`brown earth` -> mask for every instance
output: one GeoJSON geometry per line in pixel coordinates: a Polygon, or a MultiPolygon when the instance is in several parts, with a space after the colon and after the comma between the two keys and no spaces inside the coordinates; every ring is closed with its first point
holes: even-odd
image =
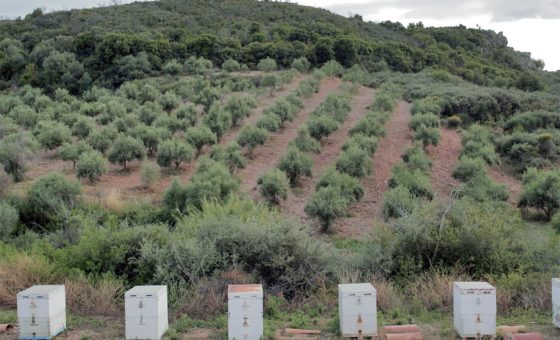
{"type": "Polygon", "coordinates": [[[351,111],[345,121],[337,131],[333,132],[323,144],[321,153],[313,156],[313,167],[312,171],[313,177],[309,178],[305,177],[299,180],[299,187],[291,191],[286,201],[281,203],[281,208],[288,216],[297,218],[303,221],[308,220],[304,210],[306,204],[315,191],[315,187],[322,174],[335,160],[341,152],[341,147],[347,139],[349,130],[368,112],[368,106],[373,102],[374,90],[364,87],[360,87],[357,93],[353,96],[351,104],[351,111]]]}
{"type": "Polygon", "coordinates": [[[444,200],[448,198],[454,188],[461,184],[451,176],[462,151],[462,147],[461,138],[458,132],[455,130],[442,127],[440,141],[437,146],[428,148],[427,152],[432,161],[431,177],[431,181],[438,198],[444,200]]]}
{"type": "Polygon", "coordinates": [[[395,111],[391,116],[385,127],[387,132],[385,137],[380,140],[377,150],[373,157],[373,173],[362,180],[362,186],[364,190],[364,196],[359,202],[351,206],[349,210],[349,217],[338,219],[333,226],[333,230],[337,233],[345,236],[358,237],[368,233],[372,228],[373,223],[383,221],[382,212],[382,203],[383,195],[388,189],[388,181],[391,175],[391,171],[394,166],[401,162],[401,155],[404,149],[412,144],[412,136],[408,125],[410,118],[410,104],[403,101],[399,101],[395,111]]]}
{"type": "Polygon", "coordinates": [[[265,171],[274,167],[285,151],[288,145],[297,135],[299,129],[307,120],[311,112],[317,108],[322,101],[331,93],[336,90],[342,82],[340,79],[326,79],[322,81],[319,92],[304,101],[304,107],[296,116],[292,122],[288,122],[282,130],[277,133],[272,134],[266,143],[262,146],[258,146],[253,150],[252,157],[245,168],[238,172],[238,176],[241,180],[241,192],[245,193],[249,193],[251,197],[258,198],[257,180],[265,171]]]}
{"type": "Polygon", "coordinates": [[[508,173],[498,166],[492,166],[488,168],[488,173],[491,179],[495,180],[494,181],[504,185],[509,189],[510,195],[508,202],[513,205],[516,205],[519,199],[520,195],[522,191],[522,183],[519,179],[508,173]]]}

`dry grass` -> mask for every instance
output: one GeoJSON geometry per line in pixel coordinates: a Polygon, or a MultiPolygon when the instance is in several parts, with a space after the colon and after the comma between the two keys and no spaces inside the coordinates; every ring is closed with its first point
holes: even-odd
{"type": "Polygon", "coordinates": [[[28,288],[33,285],[55,283],[55,278],[53,274],[54,267],[44,259],[21,253],[0,259],[0,306],[9,308],[13,308],[17,305],[16,295],[18,292],[28,288]]]}
{"type": "Polygon", "coordinates": [[[513,308],[529,309],[533,309],[547,312],[551,310],[551,286],[550,277],[554,277],[551,273],[531,274],[525,275],[513,273],[499,277],[488,277],[488,281],[497,288],[497,306],[500,313],[509,313],[513,308]]]}
{"type": "Polygon", "coordinates": [[[110,278],[102,278],[96,282],[92,282],[82,275],[77,278],[65,281],[65,285],[68,308],[75,313],[82,315],[92,315],[115,316],[122,314],[122,304],[118,303],[122,298],[125,290],[122,281],[110,278]]]}
{"type": "Polygon", "coordinates": [[[103,199],[102,204],[104,208],[117,214],[121,214],[125,211],[126,205],[122,199],[120,191],[113,189],[112,189],[107,196],[103,199]]]}
{"type": "Polygon", "coordinates": [[[376,288],[377,294],[377,306],[379,310],[385,313],[399,309],[403,306],[402,297],[395,286],[384,278],[379,278],[373,277],[371,280],[372,285],[376,288]]]}
{"type": "Polygon", "coordinates": [[[447,273],[435,270],[430,272],[424,273],[420,275],[406,287],[406,291],[410,296],[421,304],[425,308],[430,311],[434,310],[443,311],[448,311],[452,310],[453,302],[453,282],[458,281],[469,281],[469,276],[457,272],[447,273]]]}

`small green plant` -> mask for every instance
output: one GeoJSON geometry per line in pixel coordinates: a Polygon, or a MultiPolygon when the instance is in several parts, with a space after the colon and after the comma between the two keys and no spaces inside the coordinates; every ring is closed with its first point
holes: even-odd
{"type": "Polygon", "coordinates": [[[329,230],[331,225],[334,220],[345,215],[348,201],[340,192],[338,188],[330,186],[328,187],[323,187],[316,191],[311,199],[305,208],[305,212],[310,217],[319,219],[322,228],[325,232],[329,230]]]}
{"type": "Polygon", "coordinates": [[[281,158],[278,164],[278,168],[286,173],[286,175],[290,181],[290,183],[293,187],[297,182],[297,179],[302,176],[310,177],[312,174],[312,167],[313,163],[311,158],[304,153],[293,147],[289,147],[287,151],[281,158]]]}
{"type": "Polygon", "coordinates": [[[453,171],[452,176],[456,179],[461,181],[466,182],[470,180],[475,177],[486,174],[486,164],[483,159],[479,158],[462,157],[457,164],[453,171]]]}
{"type": "Polygon", "coordinates": [[[170,167],[173,163],[176,169],[179,168],[180,164],[184,162],[188,162],[192,161],[194,155],[194,151],[192,147],[188,144],[177,139],[173,139],[171,140],[167,140],[161,143],[159,146],[157,154],[157,162],[160,166],[165,167],[170,167]]]}
{"type": "Polygon", "coordinates": [[[97,151],[89,151],[80,155],[80,156],[76,164],[76,176],[79,178],[88,178],[91,184],[92,183],[99,179],[107,170],[106,162],[101,153],[97,151]]]}
{"type": "Polygon", "coordinates": [[[284,172],[278,169],[273,169],[264,173],[258,180],[257,184],[258,184],[261,195],[271,203],[274,204],[278,204],[280,200],[285,200],[288,195],[289,182],[284,172]]]}
{"type": "Polygon", "coordinates": [[[143,144],[140,140],[127,136],[122,136],[117,138],[108,153],[108,160],[112,163],[117,163],[122,165],[125,170],[128,163],[136,159],[141,160],[145,158],[146,152],[143,144]]]}
{"type": "Polygon", "coordinates": [[[268,138],[268,131],[264,129],[257,127],[251,126],[247,126],[242,128],[237,139],[238,144],[242,147],[247,147],[248,151],[251,156],[254,149],[257,145],[263,145],[268,138]]]}
{"type": "Polygon", "coordinates": [[[336,163],[336,168],[339,172],[348,174],[348,175],[359,178],[369,175],[371,173],[372,165],[372,161],[366,151],[355,145],[348,148],[337,158],[336,163]]]}
{"type": "Polygon", "coordinates": [[[140,173],[140,179],[143,187],[146,189],[150,188],[155,182],[159,180],[160,176],[160,167],[156,163],[149,161],[144,161],[141,166],[140,173]]]}

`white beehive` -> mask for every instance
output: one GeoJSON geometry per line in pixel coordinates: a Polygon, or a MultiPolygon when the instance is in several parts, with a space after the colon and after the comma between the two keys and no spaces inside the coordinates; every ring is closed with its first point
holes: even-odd
{"type": "Polygon", "coordinates": [[[486,282],[454,282],[453,289],[454,327],[460,337],[477,337],[496,334],[496,289],[486,282]]]}
{"type": "Polygon", "coordinates": [[[376,292],[375,288],[369,283],[361,284],[338,284],[339,313],[341,333],[343,337],[372,337],[377,335],[377,319],[376,292]]]}
{"type": "Polygon", "coordinates": [[[262,285],[258,284],[245,284],[241,285],[228,285],[228,339],[233,340],[260,340],[263,336],[263,294],[262,285]]]}
{"type": "Polygon", "coordinates": [[[65,289],[64,285],[35,285],[17,294],[17,312],[18,318],[20,339],[49,339],[65,330],[66,324],[66,308],[65,289]]]}
{"type": "Polygon", "coordinates": [[[168,328],[167,286],[136,286],[125,293],[125,327],[126,339],[160,339],[168,328]]]}
{"type": "Polygon", "coordinates": [[[553,278],[552,281],[552,296],[553,318],[553,323],[558,327],[560,327],[560,278],[553,278]]]}

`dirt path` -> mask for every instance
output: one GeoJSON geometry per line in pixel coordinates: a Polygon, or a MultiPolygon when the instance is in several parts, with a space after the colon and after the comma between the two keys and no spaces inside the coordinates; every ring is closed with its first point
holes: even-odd
{"type": "Polygon", "coordinates": [[[437,197],[443,200],[447,199],[454,188],[461,184],[451,176],[462,151],[462,146],[460,134],[456,130],[448,129],[443,127],[440,129],[441,133],[441,137],[440,141],[436,147],[429,147],[427,152],[432,161],[431,177],[431,181],[436,193],[437,197]]]}
{"type": "Polygon", "coordinates": [[[412,136],[408,125],[410,118],[410,104],[400,100],[397,105],[396,109],[385,126],[387,131],[386,137],[380,140],[377,150],[373,157],[373,173],[362,180],[362,186],[364,190],[364,197],[357,203],[350,207],[350,216],[337,220],[333,226],[333,230],[338,234],[355,237],[363,235],[370,231],[374,221],[380,222],[383,221],[382,212],[382,203],[383,195],[388,189],[388,181],[390,177],[392,168],[402,161],[401,158],[402,151],[412,143],[412,136]]]}
{"type": "Polygon", "coordinates": [[[522,191],[522,182],[518,179],[511,175],[507,173],[502,169],[498,166],[489,166],[488,169],[488,173],[491,179],[498,183],[505,185],[508,189],[510,193],[510,196],[508,200],[509,203],[515,206],[518,203],[519,197],[522,191]]]}
{"type": "Polygon", "coordinates": [[[290,141],[297,137],[298,130],[307,120],[311,112],[317,108],[331,92],[336,91],[341,83],[341,79],[326,79],[321,83],[320,92],[304,101],[304,107],[296,116],[294,121],[287,123],[283,130],[278,133],[271,134],[270,138],[264,145],[256,147],[253,152],[253,159],[249,161],[247,166],[239,172],[238,176],[242,181],[240,191],[242,192],[249,193],[251,197],[258,198],[257,181],[263,172],[275,166],[281,156],[285,151],[290,141]]]}
{"type": "Polygon", "coordinates": [[[349,130],[357,123],[360,118],[367,114],[369,105],[373,102],[374,90],[366,87],[360,87],[358,92],[353,96],[351,104],[351,111],[348,117],[338,130],[331,134],[323,146],[320,154],[314,155],[313,160],[312,178],[305,177],[300,180],[301,187],[291,191],[286,201],[281,203],[281,208],[288,216],[298,218],[303,221],[307,220],[304,210],[306,204],[315,191],[315,187],[323,172],[332,164],[341,152],[341,147],[347,139],[349,130]]]}

